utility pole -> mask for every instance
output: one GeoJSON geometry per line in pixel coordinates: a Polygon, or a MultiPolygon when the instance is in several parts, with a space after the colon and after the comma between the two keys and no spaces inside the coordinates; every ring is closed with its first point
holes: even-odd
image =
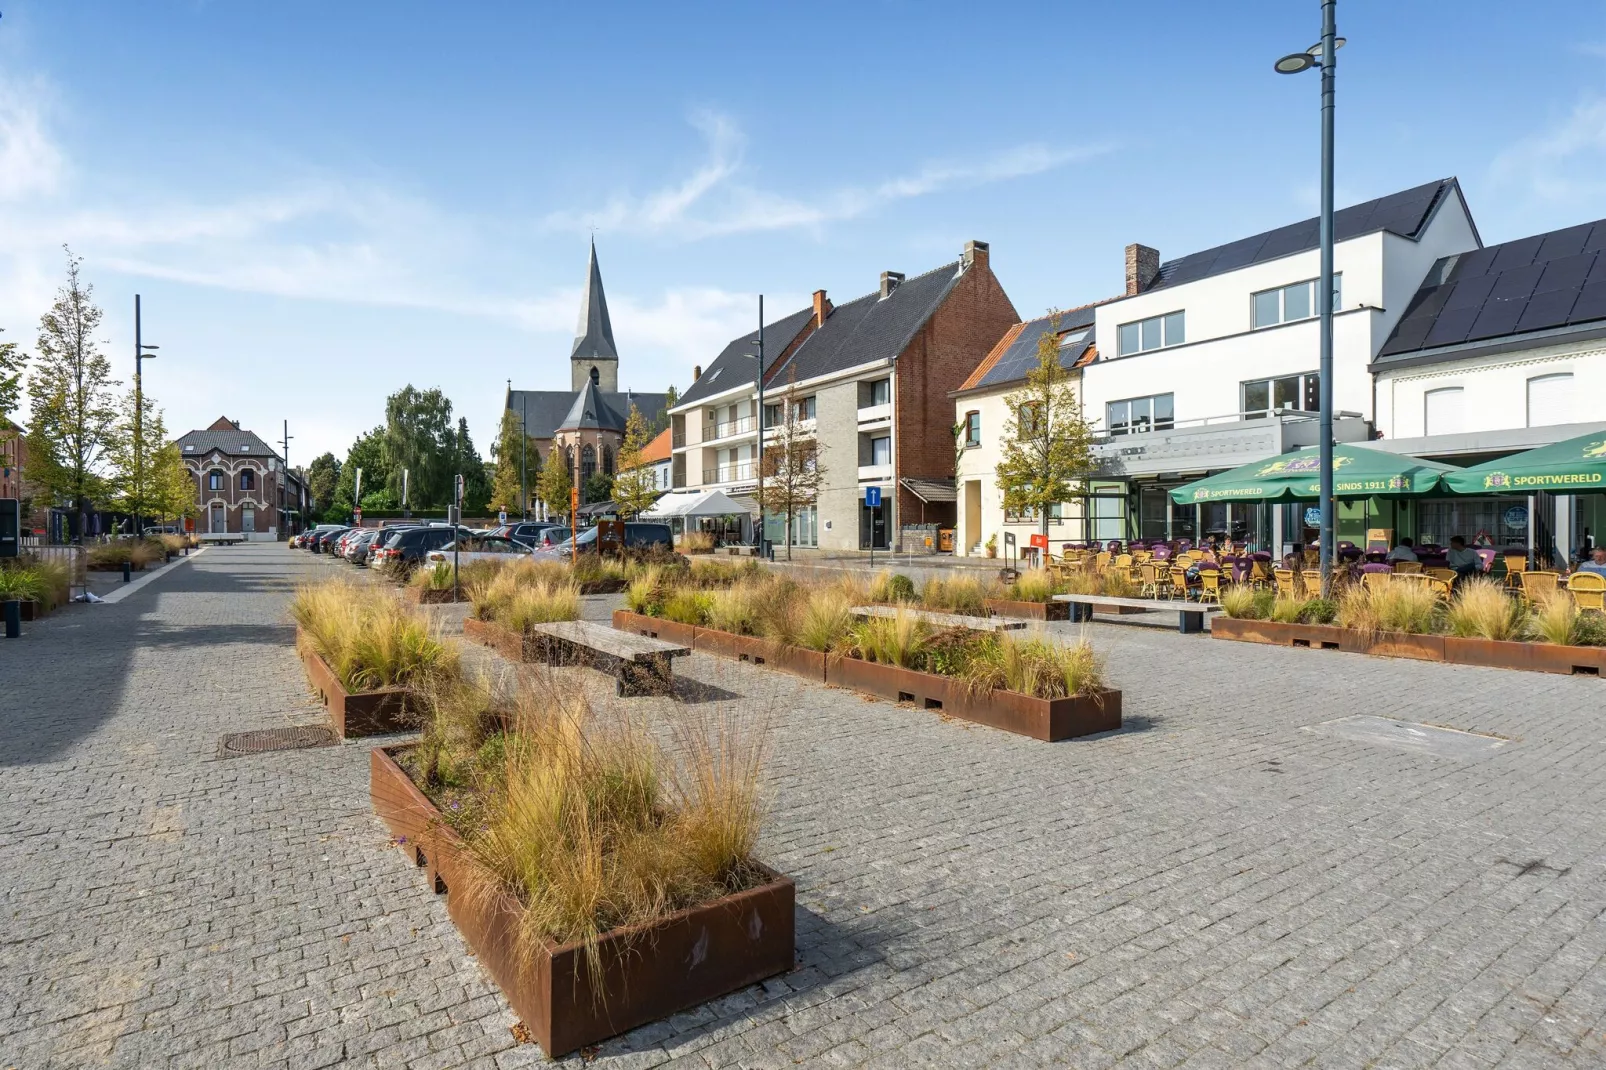
{"type": "MultiPolygon", "coordinates": [[[[289,492],[291,473],[288,451],[288,443],[294,438],[288,434],[288,422],[286,418],[283,422],[283,436],[280,443],[283,453],[283,464],[284,468],[281,480],[281,502],[287,507],[290,502],[289,492]]],[[[284,516],[286,529],[290,526],[288,516],[284,516]]],[[[301,503],[296,501],[297,513],[299,517],[301,503]]],[[[282,513],[289,513],[288,508],[282,508],[282,513]]],[[[286,535],[291,533],[287,530],[286,535]]]]}
{"type": "MultiPolygon", "coordinates": [[[[143,534],[141,511],[143,504],[143,465],[145,449],[143,428],[142,359],[155,359],[155,354],[145,352],[149,350],[156,350],[160,346],[143,344],[141,333],[141,296],[135,294],[135,361],[136,367],[134,383],[134,439],[133,446],[135,474],[134,479],[134,533],[137,537],[143,534]]],[[[82,510],[80,510],[80,537],[82,537],[82,510]]]]}
{"type": "Polygon", "coordinates": [[[758,302],[759,329],[757,338],[758,360],[757,385],[757,472],[756,493],[759,509],[757,548],[759,558],[765,557],[765,511],[763,503],[763,475],[762,468],[764,452],[765,424],[764,382],[765,374],[764,337],[764,297],[759,293],[758,302]]]}
{"type": "Polygon", "coordinates": [[[1333,450],[1334,357],[1333,352],[1334,198],[1334,102],[1337,45],[1336,38],[1336,0],[1322,0],[1321,97],[1321,151],[1322,159],[1320,245],[1320,353],[1319,368],[1321,529],[1320,540],[1322,598],[1331,598],[1333,557],[1336,549],[1333,450]]]}

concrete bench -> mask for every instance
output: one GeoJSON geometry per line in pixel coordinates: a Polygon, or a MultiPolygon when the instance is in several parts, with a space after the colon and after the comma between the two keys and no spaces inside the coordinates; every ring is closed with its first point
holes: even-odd
{"type": "Polygon", "coordinates": [[[1179,632],[1186,634],[1202,632],[1206,613],[1220,610],[1220,605],[1180,600],[1163,600],[1114,597],[1105,595],[1060,594],[1052,596],[1055,600],[1071,603],[1072,621],[1088,621],[1092,619],[1093,605],[1108,605],[1138,607],[1146,609],[1176,611],[1179,616],[1179,632]]]}
{"type": "Polygon", "coordinates": [[[850,611],[857,616],[870,616],[892,618],[902,611],[934,627],[944,629],[959,628],[992,632],[1026,628],[1028,621],[1014,618],[968,616],[928,610],[887,605],[855,606],[850,611]]]}
{"type": "Polygon", "coordinates": [[[616,676],[618,696],[670,693],[673,683],[671,658],[690,655],[690,648],[650,637],[621,632],[607,626],[587,621],[566,621],[534,625],[530,634],[541,637],[561,662],[581,662],[616,676]]]}

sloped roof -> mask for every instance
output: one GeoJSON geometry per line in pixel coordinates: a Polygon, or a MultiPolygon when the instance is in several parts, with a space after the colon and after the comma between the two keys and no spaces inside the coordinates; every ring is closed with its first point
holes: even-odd
{"type": "Polygon", "coordinates": [[[277,457],[277,453],[252,432],[244,430],[197,430],[185,434],[177,440],[181,454],[198,455],[210,453],[215,450],[227,456],[270,456],[277,457]]]}
{"type": "MultiPolygon", "coordinates": [[[[551,439],[566,417],[576,401],[576,391],[534,391],[512,390],[507,392],[507,410],[523,415],[527,413],[527,434],[538,439],[551,439]]],[[[598,391],[599,395],[608,408],[618,414],[627,415],[632,403],[651,421],[664,408],[666,397],[664,393],[620,392],[608,392],[598,391]]]]}
{"type": "Polygon", "coordinates": [[[580,310],[575,339],[571,353],[571,360],[618,360],[618,353],[614,340],[593,239],[589,253],[587,285],[580,310]]]}
{"type": "Polygon", "coordinates": [[[898,355],[943,302],[962,276],[960,260],[902,282],[884,299],[879,290],[833,308],[825,323],[808,337],[785,363],[770,370],[768,384],[783,382],[794,375],[800,382],[898,355]]]}
{"type": "Polygon", "coordinates": [[[672,448],[672,438],[670,428],[665,428],[643,448],[641,455],[643,463],[654,463],[670,459],[672,448]]]}
{"type": "Polygon", "coordinates": [[[626,420],[608,405],[594,383],[588,380],[579,392],[575,393],[572,404],[568,412],[558,425],[558,430],[579,430],[590,429],[623,431],[626,420]]]}
{"type": "Polygon", "coordinates": [[[1016,325],[1000,340],[955,393],[998,386],[1023,380],[1038,361],[1037,352],[1042,335],[1052,328],[1055,317],[1059,319],[1058,334],[1062,341],[1059,350],[1060,364],[1068,370],[1081,366],[1095,343],[1094,321],[1096,308],[1117,298],[1108,298],[1101,301],[1042,316],[1016,325]],[[1065,341],[1071,335],[1077,335],[1073,340],[1065,341]]]}
{"type": "MultiPolygon", "coordinates": [[[[1198,280],[1319,247],[1319,216],[1162,263],[1158,274],[1145,293],[1198,280]]],[[[1415,241],[1440,204],[1451,195],[1459,196],[1458,180],[1451,176],[1341,209],[1334,213],[1334,241],[1342,241],[1383,230],[1415,241]]]]}
{"type": "MultiPolygon", "coordinates": [[[[700,376],[676,402],[677,406],[699,401],[737,386],[756,383],[757,368],[755,332],[748,332],[731,341],[700,376]]],[[[765,349],[770,356],[784,352],[808,324],[813,312],[811,305],[765,326],[765,349]]]]}
{"type": "Polygon", "coordinates": [[[1606,321],[1606,220],[1599,220],[1442,258],[1434,265],[1381,350],[1377,364],[1439,347],[1491,340],[1538,331],[1559,331],[1606,321]]]}

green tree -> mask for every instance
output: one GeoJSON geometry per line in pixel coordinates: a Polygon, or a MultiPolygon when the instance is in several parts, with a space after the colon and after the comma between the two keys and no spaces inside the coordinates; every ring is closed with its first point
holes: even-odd
{"type": "Polygon", "coordinates": [[[185,465],[177,442],[168,442],[155,449],[152,458],[151,480],[154,514],[165,519],[182,520],[199,514],[197,479],[185,465]]]}
{"type": "Polygon", "coordinates": [[[41,318],[37,355],[28,386],[31,422],[28,439],[28,464],[24,476],[54,501],[71,501],[77,514],[77,534],[81,539],[88,508],[104,498],[107,485],[105,474],[106,452],[115,435],[119,415],[109,361],[99,352],[95,338],[103,313],[93,302],[93,287],[81,281],[80,260],[67,250],[67,281],[59,290],[50,310],[41,318]]]}
{"type": "Polygon", "coordinates": [[[383,482],[400,502],[405,471],[408,507],[426,509],[450,504],[452,498],[457,444],[452,422],[452,404],[437,387],[420,392],[410,384],[389,397],[386,404],[386,422],[383,433],[384,473],[375,472],[372,486],[377,489],[383,482]]]}
{"type": "Polygon", "coordinates": [[[491,504],[508,510],[510,515],[521,516],[528,512],[529,502],[520,500],[525,494],[532,500],[538,497],[537,486],[540,470],[540,455],[535,439],[527,438],[521,449],[519,416],[510,409],[504,412],[493,454],[495,458],[494,475],[492,479],[491,504]]]}
{"type": "Polygon", "coordinates": [[[6,434],[6,428],[21,399],[21,378],[26,362],[26,355],[18,351],[16,342],[0,342],[0,438],[6,434]]]}
{"type": "Polygon", "coordinates": [[[315,507],[326,509],[334,502],[341,471],[341,463],[330,451],[312,460],[306,471],[305,476],[308,488],[313,498],[315,507]]]}
{"type": "Polygon", "coordinates": [[[643,459],[643,452],[653,439],[651,427],[636,406],[632,405],[627,416],[625,433],[617,462],[618,474],[613,483],[611,496],[618,504],[622,518],[632,519],[649,508],[658,495],[654,467],[643,459]]]}
{"type": "Polygon", "coordinates": [[[589,503],[606,502],[612,498],[615,477],[599,470],[586,480],[582,493],[582,502],[589,503]]]}
{"type": "Polygon", "coordinates": [[[550,514],[556,516],[566,515],[569,511],[571,491],[573,485],[563,452],[555,445],[548,459],[541,469],[538,488],[540,500],[545,503],[550,514]]]}
{"type": "Polygon", "coordinates": [[[488,511],[491,494],[491,483],[487,477],[486,467],[473,444],[465,418],[460,417],[454,439],[453,456],[453,473],[464,475],[464,489],[463,516],[483,516],[488,511]]]}
{"type": "Polygon", "coordinates": [[[821,447],[814,433],[803,426],[794,397],[795,380],[788,385],[779,405],[783,416],[780,425],[766,431],[767,442],[760,463],[760,479],[755,493],[762,516],[777,515],[784,519],[786,558],[791,559],[793,521],[802,509],[816,504],[825,480],[826,469],[819,455],[821,447]]]}
{"type": "Polygon", "coordinates": [[[1006,396],[1007,416],[1000,443],[1001,460],[995,469],[1006,513],[1032,513],[1038,518],[1041,534],[1047,535],[1051,508],[1075,496],[1092,467],[1090,426],[1082,415],[1075,378],[1059,361],[1058,318],[1054,318],[1038,342],[1038,365],[1028,372],[1023,388],[1006,396]]]}
{"type": "Polygon", "coordinates": [[[327,507],[324,516],[325,522],[336,523],[349,521],[356,504],[354,489],[358,472],[362,472],[362,481],[365,491],[385,484],[384,427],[378,427],[361,435],[355,440],[340,470],[335,492],[327,507]]]}
{"type": "Polygon", "coordinates": [[[156,454],[166,442],[165,426],[162,414],[148,393],[141,393],[140,406],[143,410],[142,419],[135,420],[136,396],[131,389],[124,399],[123,411],[105,451],[111,474],[108,483],[112,504],[135,519],[134,531],[139,529],[141,519],[159,515],[162,503],[161,494],[153,477],[156,454]]]}

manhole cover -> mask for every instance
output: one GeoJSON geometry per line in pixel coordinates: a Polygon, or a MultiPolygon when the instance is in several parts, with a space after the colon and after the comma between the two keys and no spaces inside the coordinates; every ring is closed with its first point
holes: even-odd
{"type": "Polygon", "coordinates": [[[269,752],[338,745],[339,739],[329,727],[318,725],[303,725],[290,727],[235,733],[224,736],[220,742],[219,756],[224,758],[269,752]]]}
{"type": "Polygon", "coordinates": [[[1310,731],[1333,735],[1344,739],[1424,753],[1437,757],[1468,758],[1484,756],[1508,745],[1512,741],[1502,738],[1435,726],[1370,715],[1356,715],[1305,727],[1310,731]]]}

